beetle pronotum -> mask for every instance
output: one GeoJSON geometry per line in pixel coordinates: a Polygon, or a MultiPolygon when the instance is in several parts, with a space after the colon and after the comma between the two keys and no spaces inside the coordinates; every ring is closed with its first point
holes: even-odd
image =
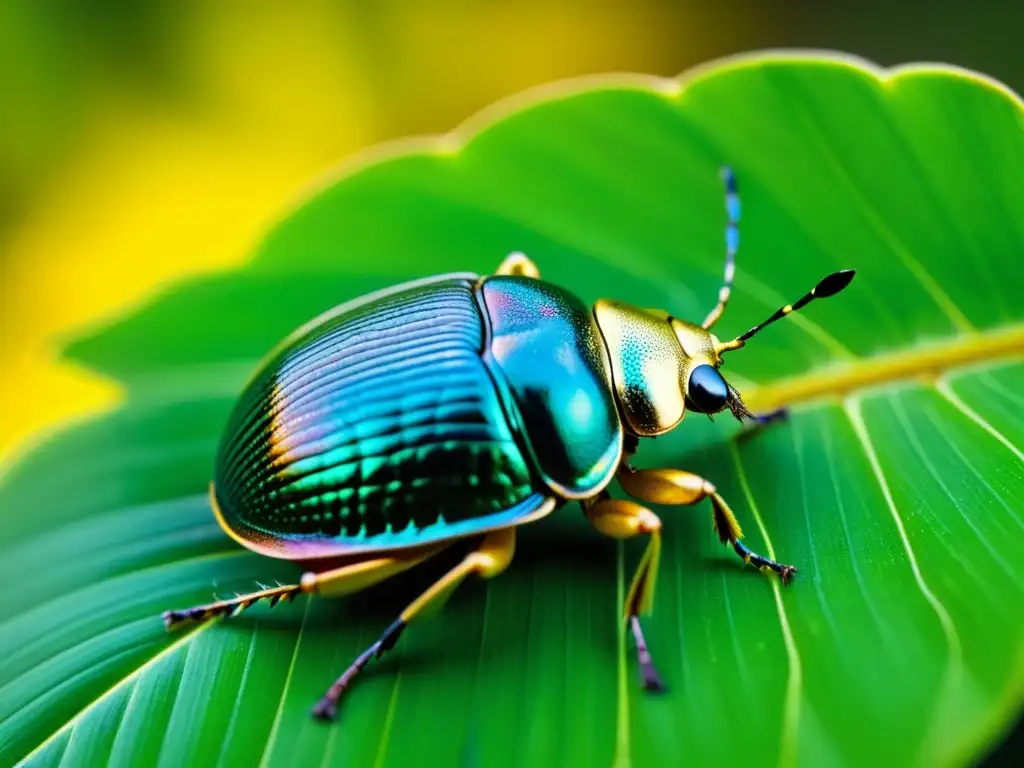
{"type": "Polygon", "coordinates": [[[303,562],[308,569],[299,582],[163,615],[168,627],[238,613],[261,599],[273,604],[306,593],[338,595],[359,591],[428,560],[457,541],[479,536],[480,544],[418,598],[344,672],[312,709],[316,717],[332,719],[341,696],[367,662],[391,649],[406,625],[472,573],[490,579],[506,569],[514,554],[516,528],[576,500],[597,531],[620,540],[644,534],[650,539],[625,599],[624,618],[635,639],[643,686],[661,689],[638,617],[650,613],[659,560],[661,520],[644,504],[691,505],[709,499],[716,533],[747,563],[779,575],[787,585],[796,569],[748,550],[732,510],[708,479],[677,469],[634,469],[629,462],[641,441],[678,427],[687,410],[713,415],[728,408],[736,418],[765,422],[779,414],[754,416],[719,371],[724,353],[739,349],[763,328],[815,299],[834,295],[851,283],[852,269],[829,274],[804,296],[733,340],[722,342],[710,331],[729,303],[739,237],[740,204],[732,171],[724,169],[727,219],[725,272],[717,303],[700,325],[614,300],[600,299],[592,309],[562,287],[541,280],[538,268],[522,253],[508,255],[494,275],[448,274],[394,286],[340,305],[295,331],[271,352],[242,392],[223,434],[209,495],[216,519],[228,535],[257,554],[303,562]],[[614,478],[634,501],[612,498],[607,487],[614,478]]]}

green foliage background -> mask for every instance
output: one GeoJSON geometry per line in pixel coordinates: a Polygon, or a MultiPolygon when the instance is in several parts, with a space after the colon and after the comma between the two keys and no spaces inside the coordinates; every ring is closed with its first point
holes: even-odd
{"type": "Polygon", "coordinates": [[[468,125],[456,138],[372,159],[322,187],[273,229],[244,270],[189,280],[70,347],[69,356],[124,383],[130,398],[117,414],[62,432],[0,479],[4,532],[0,576],[8,585],[0,647],[0,761],[36,764],[374,764],[565,765],[724,763],[743,755],[785,765],[960,765],[1009,722],[1020,705],[1024,675],[1024,519],[1022,307],[1018,294],[1024,233],[1024,125],[1020,100],[993,84],[944,69],[916,69],[891,77],[840,60],[767,57],[728,63],[692,76],[684,87],[652,78],[618,79],[556,94],[468,125]],[[859,277],[844,295],[774,328],[728,359],[726,369],[745,394],[791,378],[858,370],[871,360],[935,349],[977,350],[971,366],[938,369],[802,405],[791,421],[741,441],[732,426],[689,418],[683,430],[643,448],[639,464],[684,466],[709,476],[735,507],[751,546],[798,565],[801,576],[790,591],[739,564],[714,541],[706,509],[658,509],[666,524],[665,558],[648,641],[672,692],[658,699],[639,695],[631,653],[616,624],[624,583],[643,543],[605,542],[570,511],[524,530],[517,560],[505,576],[462,588],[441,617],[406,632],[398,652],[359,681],[333,728],[311,722],[307,710],[321,691],[431,576],[431,568],[352,600],[301,602],[170,638],[163,632],[159,612],[274,579],[294,580],[299,569],[240,551],[214,525],[204,495],[220,424],[252,365],[278,338],[317,312],[367,290],[425,273],[469,269],[487,273],[512,248],[529,252],[549,279],[572,287],[587,300],[606,294],[688,317],[703,317],[721,280],[723,209],[717,166],[735,166],[745,206],[735,300],[721,324],[722,336],[744,330],[836,268],[855,267],[859,277]]]}

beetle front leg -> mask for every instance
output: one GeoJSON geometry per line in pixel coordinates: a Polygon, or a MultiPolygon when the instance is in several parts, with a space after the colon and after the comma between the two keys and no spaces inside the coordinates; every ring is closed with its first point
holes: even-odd
{"type": "Polygon", "coordinates": [[[496,274],[500,275],[523,276],[535,278],[539,278],[540,274],[539,269],[531,259],[521,252],[512,252],[502,261],[497,270],[496,274]]]}
{"type": "Polygon", "coordinates": [[[661,532],[661,521],[652,511],[629,500],[612,499],[606,491],[598,496],[582,502],[585,514],[597,531],[612,538],[625,539],[644,534],[650,535],[649,544],[636,571],[624,604],[624,616],[630,627],[636,645],[638,661],[645,690],[664,691],[664,686],[655,668],[643,634],[639,616],[651,613],[660,557],[661,532]]]}
{"type": "Polygon", "coordinates": [[[753,417],[754,423],[759,426],[763,426],[778,421],[783,420],[789,417],[789,409],[785,407],[780,407],[764,413],[755,413],[753,417]]]}
{"type": "Polygon", "coordinates": [[[637,470],[625,465],[618,475],[619,481],[625,491],[632,496],[647,502],[662,505],[693,505],[707,498],[711,501],[715,529],[721,541],[730,544],[736,552],[745,562],[753,565],[763,572],[776,572],[784,585],[788,585],[797,569],[793,566],[782,564],[753,552],[740,541],[743,535],[733,512],[711,482],[695,474],[675,469],[653,469],[637,470]]]}

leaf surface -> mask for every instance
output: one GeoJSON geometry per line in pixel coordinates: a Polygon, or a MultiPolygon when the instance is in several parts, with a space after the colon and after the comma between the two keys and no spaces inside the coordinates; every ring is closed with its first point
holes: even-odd
{"type": "Polygon", "coordinates": [[[49,438],[0,477],[0,573],[6,586],[0,649],[0,763],[39,765],[411,765],[583,765],[764,764],[830,766],[963,764],[1014,717],[1024,694],[1024,330],[1024,111],[1015,95],[981,78],[949,68],[919,67],[885,73],[831,55],[769,55],[722,62],[673,82],[635,76],[568,86],[482,115],[449,137],[364,157],[320,185],[267,235],[244,270],[179,283],[120,321],[70,345],[68,356],[123,383],[128,395],[122,409],[49,438]],[[799,566],[799,579],[787,590],[738,562],[713,536],[707,507],[657,510],[666,525],[663,564],[647,638],[670,692],[654,698],[639,691],[631,645],[617,628],[621,599],[643,542],[615,543],[598,537],[573,509],[523,529],[514,566],[493,582],[466,582],[437,619],[413,625],[392,654],[366,670],[332,727],[311,721],[308,709],[328,684],[447,563],[438,562],[349,600],[305,600],[171,636],[164,632],[160,612],[301,575],[299,567],[244,552],[216,528],[205,494],[220,428],[242,383],[268,349],[300,323],[346,299],[397,281],[445,271],[491,271],[510,249],[530,253],[547,279],[570,287],[586,300],[610,296],[698,320],[711,308],[722,274],[724,210],[717,168],[727,162],[736,169],[744,206],[734,297],[717,330],[724,338],[745,330],[837,268],[858,269],[848,291],[774,326],[728,357],[723,371],[758,408],[795,400],[792,418],[751,435],[692,415],[678,431],[643,446],[638,465],[686,467],[709,477],[734,507],[752,548],[799,566]]]}

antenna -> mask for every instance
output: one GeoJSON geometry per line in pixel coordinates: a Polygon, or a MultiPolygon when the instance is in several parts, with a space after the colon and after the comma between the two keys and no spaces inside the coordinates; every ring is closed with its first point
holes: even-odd
{"type": "Polygon", "coordinates": [[[725,188],[725,204],[727,215],[727,220],[725,232],[726,254],[723,283],[719,291],[718,303],[701,324],[704,329],[710,329],[722,315],[730,298],[735,269],[735,257],[739,243],[739,231],[738,226],[740,218],[741,207],[734,173],[729,166],[723,166],[720,172],[725,188]]]}
{"type": "Polygon", "coordinates": [[[826,276],[813,288],[792,305],[783,306],[767,319],[733,340],[719,345],[715,350],[720,354],[724,352],[741,348],[747,340],[769,325],[796,310],[800,310],[814,299],[826,298],[836,295],[849,285],[855,274],[855,270],[842,270],[826,276]]]}

